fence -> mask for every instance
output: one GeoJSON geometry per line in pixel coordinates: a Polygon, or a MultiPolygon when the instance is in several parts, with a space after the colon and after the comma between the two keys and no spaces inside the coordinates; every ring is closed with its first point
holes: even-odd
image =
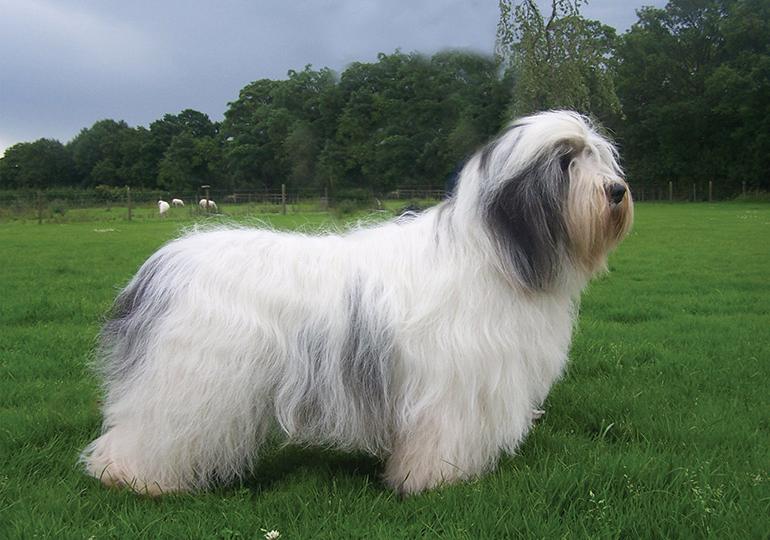
{"type": "MultiPolygon", "coordinates": [[[[170,214],[179,217],[183,215],[191,216],[211,213],[214,209],[208,210],[198,205],[200,200],[208,198],[216,203],[217,212],[232,215],[252,213],[282,213],[302,211],[323,211],[344,201],[331,199],[315,191],[273,191],[266,190],[252,191],[245,190],[229,191],[211,189],[185,193],[172,193],[156,190],[134,189],[125,187],[88,190],[73,189],[32,191],[28,190],[0,191],[0,220],[14,219],[61,220],[125,219],[159,217],[157,200],[181,199],[185,205],[183,209],[173,208],[170,214]]],[[[636,202],[664,201],[679,202],[703,202],[735,198],[737,193],[717,187],[711,180],[692,183],[632,183],[631,190],[636,202]]],[[[446,194],[443,189],[411,187],[376,195],[358,189],[356,204],[360,207],[377,206],[383,201],[442,200],[446,194]]],[[[754,194],[753,189],[750,194],[744,181],[742,188],[742,195],[754,194]]]]}
{"type": "MultiPolygon", "coordinates": [[[[324,211],[338,202],[315,191],[287,191],[283,185],[281,191],[227,191],[211,189],[203,189],[197,192],[179,193],[129,188],[116,188],[89,190],[70,189],[32,191],[28,190],[0,191],[0,219],[33,219],[51,221],[71,221],[99,219],[126,219],[159,217],[158,200],[164,200],[170,204],[174,198],[184,202],[184,207],[172,208],[167,215],[197,215],[213,213],[222,213],[234,215],[241,213],[287,213],[291,211],[324,211]],[[198,203],[206,199],[216,202],[216,210],[198,203]]],[[[383,200],[441,200],[444,196],[444,190],[429,188],[410,188],[397,190],[377,196],[370,194],[362,199],[358,197],[357,204],[377,206],[383,200]]]]}
{"type": "MultiPolygon", "coordinates": [[[[736,194],[732,187],[726,188],[720,186],[711,181],[701,181],[690,183],[679,182],[655,183],[631,183],[631,191],[636,202],[653,201],[686,202],[709,202],[732,199],[740,195],[746,197],[749,193],[746,182],[742,182],[741,192],[736,194]]],[[[754,194],[756,190],[750,192],[754,194]]]]}

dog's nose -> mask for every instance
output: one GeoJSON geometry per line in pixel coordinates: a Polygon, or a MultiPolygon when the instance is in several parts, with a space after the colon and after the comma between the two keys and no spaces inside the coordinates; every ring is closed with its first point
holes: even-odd
{"type": "Polygon", "coordinates": [[[614,183],[609,186],[607,190],[608,196],[611,202],[616,204],[620,203],[624,196],[626,192],[626,188],[624,184],[618,183],[614,183]]]}

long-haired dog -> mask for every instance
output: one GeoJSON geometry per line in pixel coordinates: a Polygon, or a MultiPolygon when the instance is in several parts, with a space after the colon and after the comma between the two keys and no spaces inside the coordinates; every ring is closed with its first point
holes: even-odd
{"type": "Polygon", "coordinates": [[[452,198],[419,215],[342,234],[309,235],[248,228],[229,228],[189,234],[169,243],[152,255],[120,294],[101,336],[100,365],[105,387],[103,433],[84,450],[81,458],[88,473],[111,485],[125,485],[150,494],[198,489],[242,476],[253,465],[268,431],[276,425],[290,442],[365,451],[385,459],[384,481],[398,492],[411,493],[479,475],[494,466],[501,453],[513,453],[530,428],[537,409],[565,367],[580,291],[593,275],[605,268],[607,254],[625,236],[632,222],[632,200],[618,164],[616,150],[582,115],[554,110],[519,119],[466,163],[452,198]]]}

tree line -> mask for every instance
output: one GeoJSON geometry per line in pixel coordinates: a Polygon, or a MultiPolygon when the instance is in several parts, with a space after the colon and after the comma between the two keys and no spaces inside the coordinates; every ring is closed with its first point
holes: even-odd
{"type": "Polygon", "coordinates": [[[767,190],[770,177],[770,0],[672,0],[662,9],[647,7],[637,10],[638,21],[622,35],[598,21],[586,20],[580,13],[581,0],[552,0],[550,11],[541,11],[534,0],[501,0],[495,56],[448,50],[429,57],[414,53],[379,54],[376,62],[351,64],[339,75],[328,69],[289,71],[286,80],[260,79],[244,86],[219,123],[192,109],[166,115],[145,127],[108,119],[96,122],[65,144],[49,138],[13,145],[0,160],[0,189],[64,187],[128,186],[179,192],[194,191],[203,183],[225,190],[276,190],[284,183],[294,192],[324,193],[387,192],[396,188],[440,187],[465,158],[515,116],[549,108],[569,107],[597,118],[619,144],[630,183],[640,185],[673,181],[683,186],[713,180],[721,193],[737,193],[743,181],[753,188],[767,190]]]}

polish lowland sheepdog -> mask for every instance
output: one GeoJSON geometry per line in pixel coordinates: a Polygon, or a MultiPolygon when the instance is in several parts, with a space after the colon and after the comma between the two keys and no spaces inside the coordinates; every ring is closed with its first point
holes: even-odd
{"type": "Polygon", "coordinates": [[[164,246],[146,261],[118,298],[100,339],[99,364],[105,391],[102,434],[85,449],[81,458],[88,473],[111,485],[124,485],[148,494],[200,489],[239,477],[252,467],[268,432],[277,427],[289,442],[368,452],[385,460],[384,481],[400,493],[411,493],[477,476],[493,467],[501,454],[514,452],[527,433],[550,388],[564,370],[581,290],[593,275],[605,268],[607,254],[626,235],[632,220],[632,202],[613,147],[586,118],[572,112],[552,111],[516,120],[502,134],[471,158],[462,170],[454,197],[422,213],[341,234],[310,235],[237,227],[191,233],[164,246]]]}

